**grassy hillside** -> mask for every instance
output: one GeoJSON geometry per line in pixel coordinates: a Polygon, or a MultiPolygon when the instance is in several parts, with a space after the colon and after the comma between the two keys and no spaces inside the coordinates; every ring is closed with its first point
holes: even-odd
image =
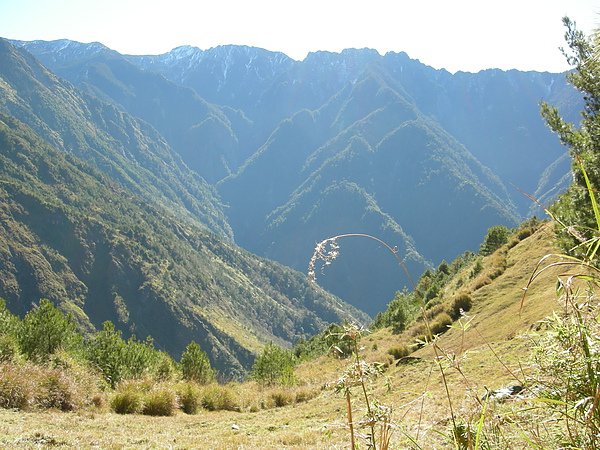
{"type": "MultiPolygon", "coordinates": [[[[385,364],[385,372],[368,389],[380,402],[393,408],[392,448],[408,448],[411,444],[416,448],[452,448],[450,410],[438,359],[445,375],[454,414],[463,422],[477,420],[481,407],[479,399],[486,393],[486,388],[495,389],[511,384],[521,384],[532,367],[531,351],[541,319],[560,307],[555,296],[555,273],[548,272],[532,285],[522,308],[520,307],[523,291],[539,260],[546,254],[554,251],[552,226],[546,224],[529,237],[525,232],[493,254],[482,259],[480,273],[470,278],[478,259],[466,265],[447,283],[440,304],[447,304],[455,293],[458,283],[462,292],[470,292],[473,301],[472,310],[437,340],[437,359],[430,344],[414,352],[410,363],[394,359],[388,351],[412,340],[409,327],[406,332],[394,335],[389,328],[380,330],[361,338],[361,353],[367,361],[378,361],[385,364]],[[469,328],[457,325],[469,322],[469,328]]],[[[322,356],[295,369],[299,382],[294,388],[262,387],[253,382],[225,386],[233,396],[235,411],[201,411],[196,415],[177,414],[173,417],[120,416],[101,408],[74,414],[47,412],[22,413],[0,409],[0,445],[9,448],[34,448],[41,445],[75,447],[191,447],[218,448],[349,448],[349,436],[346,423],[346,403],[343,395],[335,393],[332,386],[343,373],[350,361],[329,356],[322,356]]],[[[356,421],[361,418],[364,408],[359,389],[355,386],[351,399],[356,421]]]]}

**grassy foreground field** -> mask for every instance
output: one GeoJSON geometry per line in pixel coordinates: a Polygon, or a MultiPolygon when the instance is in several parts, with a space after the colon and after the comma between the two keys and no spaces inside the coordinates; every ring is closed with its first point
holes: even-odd
{"type": "MultiPolygon", "coordinates": [[[[437,356],[430,344],[413,353],[410,362],[397,361],[388,353],[389,349],[410,340],[407,332],[396,336],[386,329],[367,335],[361,340],[362,354],[367,361],[378,361],[386,364],[386,370],[369,388],[374,399],[393,408],[391,448],[454,448],[451,438],[451,407],[455,416],[466,422],[476,420],[481,414],[481,399],[487,390],[524,382],[531,365],[531,352],[540,320],[559,307],[554,290],[557,272],[548,272],[531,286],[521,310],[523,290],[540,259],[552,251],[552,226],[544,225],[535,233],[510,248],[506,246],[484,259],[482,277],[502,258],[503,272],[492,280],[481,283],[481,277],[468,278],[469,266],[448,286],[443,298],[450,298],[461,277],[461,290],[468,290],[473,300],[472,310],[437,340],[437,356]],[[447,395],[440,368],[449,387],[447,395]]],[[[190,448],[213,449],[339,449],[350,447],[346,417],[346,399],[330,387],[350,363],[328,356],[302,364],[295,370],[301,384],[288,392],[297,399],[277,408],[267,401],[275,391],[263,390],[252,382],[230,387],[238,398],[238,411],[201,411],[196,415],[177,414],[170,417],[151,417],[139,415],[120,415],[109,412],[107,406],[70,413],[0,410],[0,448],[190,448]],[[297,392],[311,393],[298,401],[297,392]]],[[[358,390],[353,390],[352,407],[357,423],[365,408],[358,390]]],[[[498,413],[513,405],[498,405],[498,413]]],[[[279,395],[285,394],[285,388],[279,388],[279,395]]]]}

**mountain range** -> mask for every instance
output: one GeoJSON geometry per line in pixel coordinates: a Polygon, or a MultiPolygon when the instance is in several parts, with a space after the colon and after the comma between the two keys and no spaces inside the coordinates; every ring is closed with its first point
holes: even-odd
{"type": "Polygon", "coordinates": [[[395,292],[410,284],[422,271],[467,250],[476,251],[489,226],[499,224],[513,226],[537,211],[523,191],[547,201],[569,183],[569,160],[538,114],[541,99],[559,106],[563,115],[575,121],[581,102],[562,74],[491,70],[473,73],[438,71],[402,53],[379,54],[369,49],[348,49],[340,53],[316,52],[297,62],[282,54],[245,46],[223,46],[204,51],[187,45],[158,56],[122,55],[98,43],[1,40],[0,45],[0,108],[3,134],[2,171],[4,244],[0,293],[21,314],[43,295],[75,312],[83,326],[94,327],[109,319],[131,334],[151,334],[160,345],[177,354],[189,339],[196,339],[208,350],[217,366],[239,374],[251,364],[253,352],[270,339],[286,345],[323,327],[328,321],[363,320],[383,309],[395,292]],[[308,283],[301,274],[272,261],[304,272],[317,241],[346,233],[369,233],[396,247],[411,276],[407,277],[384,248],[360,237],[344,239],[338,260],[318,276],[319,283],[338,298],[308,283]]]}

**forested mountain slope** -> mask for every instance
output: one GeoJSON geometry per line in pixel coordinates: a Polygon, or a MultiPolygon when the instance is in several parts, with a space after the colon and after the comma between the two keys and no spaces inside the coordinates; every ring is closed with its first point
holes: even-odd
{"type": "Polygon", "coordinates": [[[364,321],[367,316],[307,282],[304,275],[248,253],[229,241],[230,231],[214,192],[202,179],[189,170],[154,129],[113,106],[84,95],[49,72],[29,56],[2,41],[0,145],[0,190],[2,197],[0,296],[6,299],[11,310],[23,314],[41,298],[48,298],[72,314],[83,329],[99,327],[104,320],[111,320],[128,335],[153,336],[159,346],[177,356],[190,340],[197,340],[210,355],[213,362],[227,377],[240,376],[252,363],[255,352],[270,340],[285,345],[321,330],[326,324],[346,319],[364,321]]]}
{"type": "MultiPolygon", "coordinates": [[[[400,52],[380,55],[371,49],[348,49],[340,53],[318,52],[309,54],[303,61],[295,61],[282,54],[245,46],[223,46],[205,50],[184,46],[159,56],[123,56],[98,44],[32,41],[16,43],[40,57],[45,64],[85,92],[151,124],[191,170],[216,188],[226,208],[214,207],[226,216],[235,242],[256,253],[303,270],[317,241],[341,233],[367,233],[379,236],[398,248],[415,278],[424,268],[452,258],[466,249],[476,250],[488,227],[497,224],[512,225],[537,210],[522,192],[533,193],[542,200],[551,199],[566,186],[569,168],[564,150],[546,128],[538,112],[541,99],[560,105],[568,117],[580,102],[573,90],[566,85],[563,74],[491,70],[473,74],[432,69],[400,52]]],[[[375,274],[370,269],[382,249],[368,245],[366,249],[345,251],[346,262],[323,280],[328,289],[373,314],[395,291],[411,283],[395,268],[375,274]]]]}

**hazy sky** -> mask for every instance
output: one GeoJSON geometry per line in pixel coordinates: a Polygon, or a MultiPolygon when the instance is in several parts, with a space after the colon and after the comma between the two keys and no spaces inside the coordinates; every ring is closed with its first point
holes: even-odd
{"type": "Polygon", "coordinates": [[[389,51],[404,52],[426,64],[454,72],[458,70],[475,71],[486,68],[561,71],[568,68],[557,47],[564,45],[561,19],[565,14],[577,22],[579,28],[586,32],[600,26],[600,0],[361,0],[304,0],[295,2],[279,0],[0,0],[0,36],[13,39],[32,40],[37,39],[48,40],[66,38],[83,42],[98,41],[122,53],[137,54],[160,54],[180,45],[188,44],[204,49],[224,44],[239,44],[255,46],[282,52],[295,59],[303,59],[308,52],[319,50],[339,51],[349,47],[373,47],[383,54],[389,51]]]}

